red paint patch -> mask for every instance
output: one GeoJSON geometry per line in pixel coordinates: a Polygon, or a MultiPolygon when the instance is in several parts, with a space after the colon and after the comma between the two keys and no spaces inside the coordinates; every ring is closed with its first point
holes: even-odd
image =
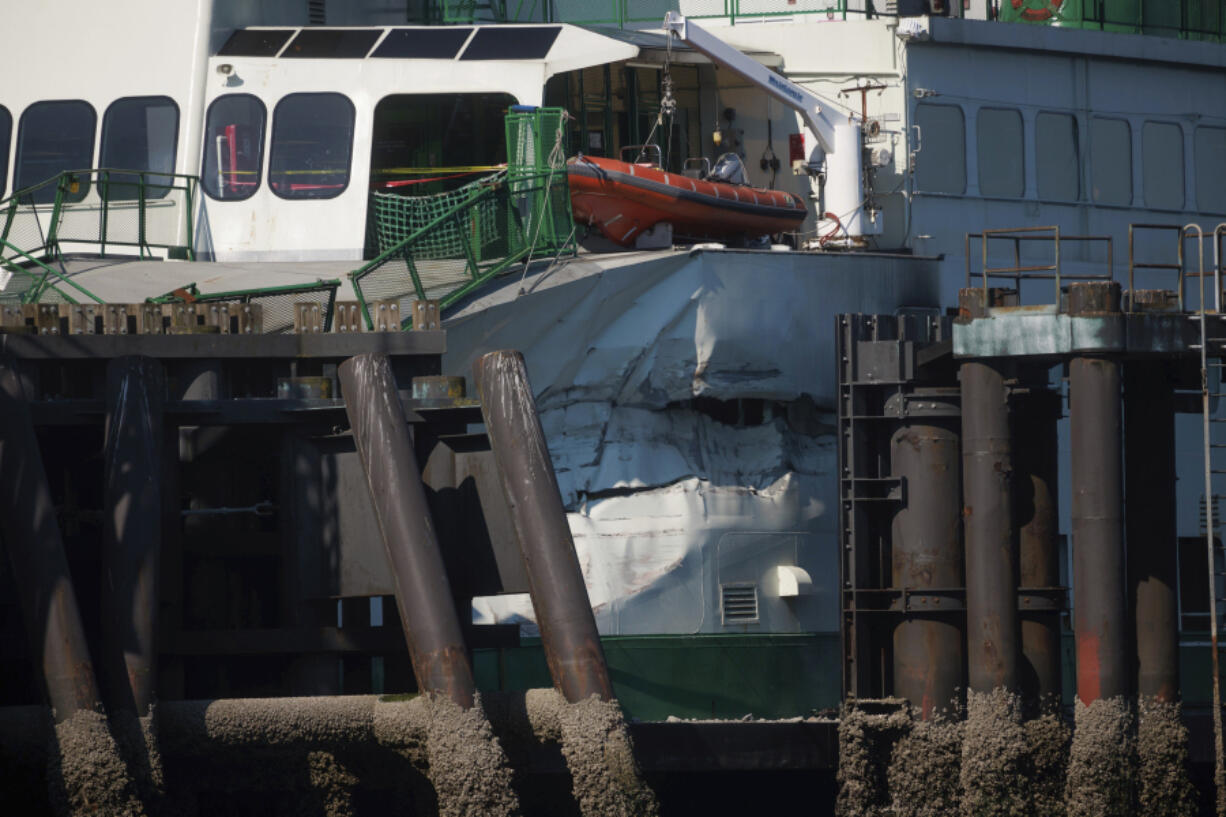
{"type": "Polygon", "coordinates": [[[1101,697],[1101,687],[1099,653],[1099,639],[1097,634],[1092,632],[1076,632],[1076,660],[1077,694],[1082,703],[1088,705],[1101,697]]]}

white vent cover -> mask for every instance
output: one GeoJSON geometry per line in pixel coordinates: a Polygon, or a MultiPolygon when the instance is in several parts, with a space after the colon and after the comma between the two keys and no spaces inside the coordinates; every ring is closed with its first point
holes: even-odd
{"type": "Polygon", "coordinates": [[[731,583],[721,585],[721,608],[722,622],[724,626],[759,623],[757,585],[753,583],[731,583]]]}

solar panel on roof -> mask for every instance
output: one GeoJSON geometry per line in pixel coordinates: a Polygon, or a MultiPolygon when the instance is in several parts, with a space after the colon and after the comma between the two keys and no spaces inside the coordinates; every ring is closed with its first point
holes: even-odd
{"type": "Polygon", "coordinates": [[[479,27],[468,46],[460,57],[461,60],[497,60],[542,59],[546,56],[560,32],[560,26],[540,27],[479,27]]]}
{"type": "Polygon", "coordinates": [[[447,59],[454,58],[470,35],[472,28],[465,28],[398,29],[392,30],[370,57],[376,58],[447,59]]]}
{"type": "Polygon", "coordinates": [[[381,29],[329,29],[312,28],[301,30],[281,56],[291,58],[364,58],[382,33],[381,29]]]}
{"type": "Polygon", "coordinates": [[[273,30],[261,30],[239,29],[234,32],[217,53],[218,56],[267,57],[275,56],[294,33],[293,29],[273,30]]]}

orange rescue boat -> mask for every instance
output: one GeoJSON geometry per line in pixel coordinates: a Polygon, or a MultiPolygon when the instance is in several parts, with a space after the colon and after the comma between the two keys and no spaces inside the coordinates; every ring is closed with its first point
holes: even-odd
{"type": "Polygon", "coordinates": [[[744,170],[736,154],[725,154],[703,179],[665,171],[652,164],[627,162],[603,157],[576,156],[568,161],[568,178],[574,221],[597,228],[605,237],[624,246],[633,246],[637,237],[662,222],[670,222],[675,233],[698,238],[721,238],[769,235],[797,228],[808,213],[801,197],[788,192],[750,187],[744,183],[744,170]]]}

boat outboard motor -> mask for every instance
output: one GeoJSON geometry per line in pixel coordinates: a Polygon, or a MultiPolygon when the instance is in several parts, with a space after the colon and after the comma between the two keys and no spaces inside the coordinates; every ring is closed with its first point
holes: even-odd
{"type": "Polygon", "coordinates": [[[738,185],[745,185],[749,184],[743,163],[738,154],[729,152],[720,156],[711,170],[706,177],[707,181],[728,183],[738,185]]]}

